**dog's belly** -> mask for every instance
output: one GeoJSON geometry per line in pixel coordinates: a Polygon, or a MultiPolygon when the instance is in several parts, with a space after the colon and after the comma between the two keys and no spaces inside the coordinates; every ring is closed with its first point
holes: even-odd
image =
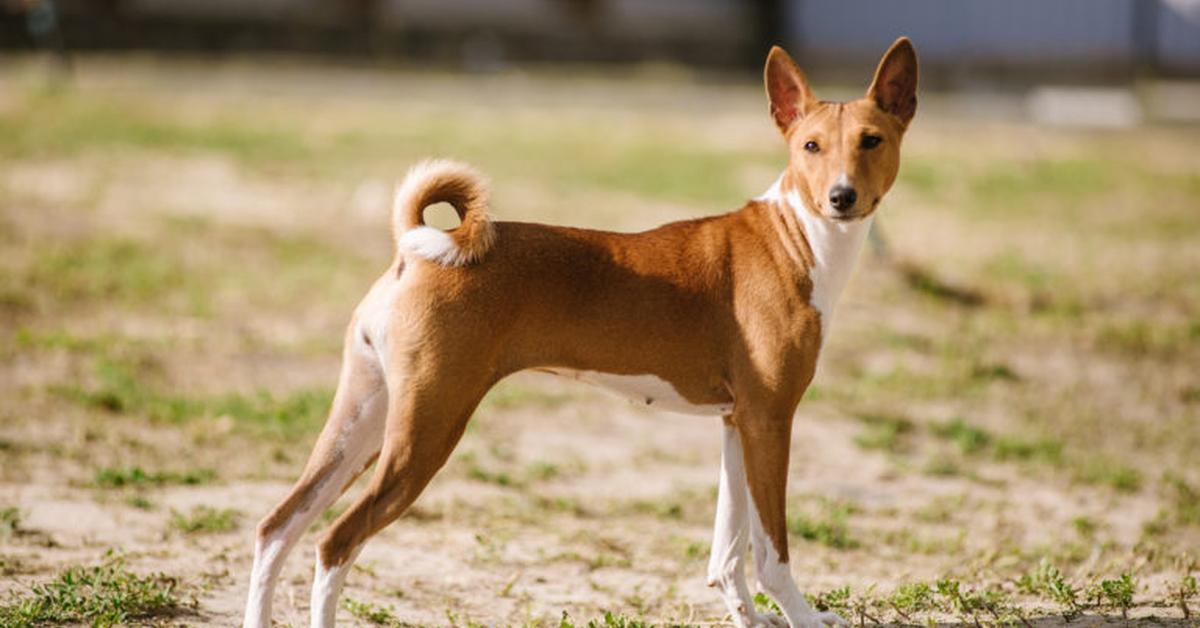
{"type": "Polygon", "coordinates": [[[566,369],[548,369],[548,372],[598,386],[625,397],[638,404],[684,414],[711,416],[721,416],[732,413],[734,403],[696,404],[690,402],[676,391],[669,382],[653,375],[617,375],[593,371],[582,371],[566,369]]]}

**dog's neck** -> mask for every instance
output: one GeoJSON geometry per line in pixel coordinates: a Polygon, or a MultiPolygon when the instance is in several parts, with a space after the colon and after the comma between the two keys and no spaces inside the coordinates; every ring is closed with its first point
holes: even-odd
{"type": "Polygon", "coordinates": [[[823,344],[838,299],[847,284],[868,234],[874,217],[873,213],[864,219],[848,222],[835,221],[823,217],[808,207],[799,191],[794,186],[784,185],[786,172],[758,199],[779,206],[782,210],[790,212],[799,220],[812,260],[808,273],[812,286],[810,301],[821,315],[823,344]]]}

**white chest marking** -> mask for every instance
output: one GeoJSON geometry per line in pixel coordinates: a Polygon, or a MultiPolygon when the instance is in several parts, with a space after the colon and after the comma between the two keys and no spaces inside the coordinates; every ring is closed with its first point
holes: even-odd
{"type": "Polygon", "coordinates": [[[870,229],[874,216],[851,222],[839,222],[821,217],[806,207],[798,192],[792,191],[785,193],[781,190],[781,177],[758,200],[779,203],[791,209],[801,222],[813,254],[814,263],[809,272],[812,288],[811,302],[821,315],[822,339],[824,343],[837,301],[848,282],[870,229]]]}
{"type": "Polygon", "coordinates": [[[732,412],[733,403],[715,404],[692,404],[679,394],[669,382],[653,375],[617,375],[592,371],[580,371],[565,369],[552,369],[552,373],[598,386],[628,398],[636,404],[686,414],[709,416],[723,416],[732,412]]]}

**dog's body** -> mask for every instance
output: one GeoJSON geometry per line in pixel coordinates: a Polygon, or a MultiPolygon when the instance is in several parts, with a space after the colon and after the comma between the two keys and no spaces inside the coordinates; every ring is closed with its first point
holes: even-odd
{"type": "Polygon", "coordinates": [[[777,601],[791,626],[813,626],[842,620],[810,609],[788,571],[785,501],[792,415],[813,376],[834,305],[866,236],[876,204],[895,179],[901,138],[915,108],[916,57],[908,40],[898,40],[884,57],[867,98],[847,104],[817,102],[787,54],[773,48],[765,71],[772,112],[792,149],[792,163],[768,193],[727,215],[669,224],[645,233],[624,234],[533,224],[489,221],[483,184],[469,168],[448,162],[428,162],[411,172],[396,197],[397,258],[360,304],[346,334],[342,373],[329,420],[295,489],[260,525],[245,626],[269,627],[272,589],[285,557],[308,524],[378,457],[379,461],[365,494],[335,522],[319,543],[312,601],[313,626],[332,626],[338,594],[348,569],[366,540],[405,511],[452,452],[478,402],[497,381],[514,372],[536,368],[623,391],[642,403],[677,411],[724,417],[725,439],[709,582],[720,589],[735,622],[741,626],[780,623],[783,618],[755,613],[742,566],[751,536],[760,585],[777,601]],[[453,204],[463,221],[449,233],[422,225],[423,208],[439,201],[453,204]]]}

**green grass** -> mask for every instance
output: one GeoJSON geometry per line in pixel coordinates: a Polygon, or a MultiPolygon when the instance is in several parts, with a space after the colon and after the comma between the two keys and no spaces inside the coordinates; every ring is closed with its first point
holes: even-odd
{"type": "Polygon", "coordinates": [[[973,455],[983,451],[991,445],[993,438],[989,432],[973,425],[961,418],[956,418],[944,423],[937,424],[932,427],[933,434],[939,438],[953,442],[964,455],[973,455]]]}
{"type": "Polygon", "coordinates": [[[906,451],[911,445],[911,436],[914,431],[914,425],[912,421],[904,417],[876,414],[864,414],[857,417],[866,426],[866,430],[855,438],[855,444],[864,449],[877,449],[892,452],[906,451]]]}
{"type": "Polygon", "coordinates": [[[22,515],[20,509],[16,507],[9,506],[0,508],[0,538],[4,538],[13,536],[19,532],[21,527],[22,515]]]}
{"type": "Polygon", "coordinates": [[[71,90],[54,92],[31,91],[26,93],[18,106],[0,118],[0,136],[7,138],[0,145],[0,155],[10,158],[32,158],[114,148],[129,148],[165,152],[196,151],[236,155],[249,163],[284,160],[311,153],[293,128],[281,128],[261,120],[250,123],[239,117],[232,116],[196,123],[180,120],[161,110],[155,110],[126,99],[79,94],[71,90]]]}
{"type": "Polygon", "coordinates": [[[1130,493],[1137,492],[1142,488],[1143,480],[1142,473],[1138,470],[1112,458],[1102,455],[1090,455],[1080,454],[1075,459],[1072,465],[1072,473],[1076,481],[1086,484],[1107,486],[1119,492],[1130,493]]]}
{"type": "Polygon", "coordinates": [[[236,393],[206,397],[164,393],[150,383],[154,376],[146,368],[126,360],[99,358],[95,365],[96,386],[84,386],[76,384],[57,385],[50,388],[52,393],[85,407],[121,414],[143,417],[157,422],[176,423],[227,416],[233,418],[243,427],[290,435],[303,434],[320,425],[327,416],[333,395],[330,389],[297,390],[281,397],[265,391],[247,395],[236,393]]]}
{"type": "Polygon", "coordinates": [[[112,302],[143,301],[159,298],[188,279],[183,263],[169,251],[129,239],[100,237],[60,246],[41,248],[28,271],[27,281],[36,285],[39,293],[51,295],[56,304],[88,299],[101,299],[112,302]]]}
{"type": "MultiPolygon", "coordinates": [[[[391,252],[384,212],[357,206],[357,189],[395,179],[418,155],[443,154],[471,161],[494,179],[497,217],[620,228],[686,215],[730,210],[765,187],[783,163],[783,150],[758,102],[710,129],[710,114],[689,109],[634,81],[606,81],[602,101],[566,103],[570,85],[535,76],[483,78],[520,94],[521,105],[455,99],[436,105],[396,90],[394,103],[347,94],[321,102],[321,117],[284,87],[267,103],[205,88],[179,94],[111,60],[87,71],[120,74],[129,90],[97,89],[90,80],[60,92],[9,93],[0,115],[0,158],[13,174],[0,183],[0,361],[20,369],[22,383],[0,408],[9,483],[26,482],[30,465],[61,464],[77,491],[92,487],[101,507],[153,509],[178,546],[203,546],[183,536],[240,524],[220,509],[167,513],[177,487],[215,481],[206,469],[141,460],[139,448],[176,435],[208,449],[197,460],[221,459],[220,480],[292,479],[333,395],[327,385],[257,391],[243,380],[246,365],[280,369],[278,383],[307,382],[336,363],[341,324],[391,252]],[[140,190],[139,165],[165,163],[202,197],[193,205],[188,189],[140,190]],[[747,142],[752,114],[762,125],[764,143],[747,142]],[[194,215],[212,202],[229,203],[228,211],[194,215]]],[[[1193,419],[1200,393],[1187,368],[1200,354],[1200,283],[1195,282],[1196,130],[1179,127],[1093,133],[1002,124],[986,128],[930,119],[907,142],[897,191],[883,203],[879,220],[895,258],[864,257],[801,413],[843,414],[861,455],[885,458],[885,477],[849,474],[846,484],[918,484],[911,501],[876,511],[820,502],[795,509],[788,530],[819,564],[878,588],[836,587],[813,595],[815,605],[837,610],[856,623],[1022,623],[1014,608],[1045,614],[1124,613],[1130,604],[1159,614],[1196,605],[1195,571],[1174,564],[1195,546],[1200,488],[1190,464],[1200,444],[1193,419]],[[1034,483],[1047,492],[1082,494],[1043,522],[1018,518],[1012,494],[1034,483]],[[1121,520],[1103,507],[1145,524],[1142,538],[1121,538],[1121,520]],[[1063,570],[1034,573],[1042,556],[1063,570]],[[871,574],[881,559],[905,568],[871,574]],[[925,579],[884,582],[902,571],[925,579]],[[925,471],[937,481],[903,476],[925,471]]],[[[710,482],[668,495],[587,499],[589,487],[614,465],[692,467],[712,450],[663,455],[667,445],[643,446],[633,460],[557,452],[530,457],[523,432],[564,411],[583,442],[610,408],[578,391],[513,379],[489,394],[470,430],[451,471],[488,499],[432,502],[409,521],[415,526],[473,526],[485,540],[474,554],[494,569],[514,529],[562,531],[597,525],[625,544],[624,528],[663,535],[652,564],[577,536],[545,552],[562,570],[626,569],[674,582],[671,566],[701,562],[706,545],[677,532],[680,526],[708,528],[714,505],[710,482]],[[489,449],[489,442],[522,443],[506,453],[489,449]]],[[[670,589],[612,593],[599,573],[588,582],[614,613],[590,619],[591,626],[639,625],[687,615],[670,604],[693,602],[670,589]]],[[[20,520],[38,507],[18,501],[0,512],[0,536],[37,546],[20,520]]],[[[359,623],[398,622],[389,605],[346,603],[359,623]]],[[[41,559],[0,557],[0,572],[41,573],[41,559]]],[[[516,588],[512,597],[545,619],[535,594],[516,588]]],[[[425,92],[443,78],[396,74],[425,92]]],[[[713,92],[755,92],[758,85],[722,85],[713,92]]],[[[421,604],[446,604],[415,588],[421,604]]],[[[519,622],[487,614],[486,623],[519,622]]],[[[50,565],[62,553],[46,547],[50,565]]]]}
{"type": "Polygon", "coordinates": [[[195,507],[187,513],[173,511],[170,520],[170,527],[175,530],[187,534],[205,534],[229,532],[237,528],[241,516],[239,512],[233,509],[220,509],[204,505],[195,507]]]}
{"type": "Polygon", "coordinates": [[[347,597],[343,602],[343,607],[355,617],[370,624],[390,628],[399,628],[410,625],[397,619],[393,608],[355,600],[347,597]]]}
{"type": "Polygon", "coordinates": [[[1182,476],[1168,470],[1163,477],[1163,488],[1167,498],[1167,503],[1172,512],[1175,523],[1188,526],[1200,526],[1200,489],[1187,482],[1182,476]]]}
{"type": "Polygon", "coordinates": [[[9,628],[23,628],[49,624],[66,624],[85,623],[101,627],[147,622],[154,619],[176,615],[184,609],[185,603],[180,599],[176,579],[160,574],[140,576],[127,570],[122,559],[111,558],[99,566],[70,568],[64,571],[52,582],[32,585],[27,592],[16,594],[13,600],[0,607],[0,624],[9,628]]]}
{"type": "Polygon", "coordinates": [[[1053,209],[1073,214],[1087,200],[1104,194],[1112,189],[1114,176],[1111,162],[1089,157],[1071,158],[1037,159],[1025,161],[997,162],[970,174],[966,180],[968,194],[973,200],[972,206],[1000,213],[1009,214],[1053,209]]]}
{"type": "Polygon", "coordinates": [[[828,502],[823,515],[811,516],[800,513],[789,515],[787,523],[788,531],[793,535],[834,549],[843,550],[853,549],[860,546],[861,542],[850,534],[848,521],[853,509],[850,505],[828,502]]]}
{"type": "Polygon", "coordinates": [[[93,477],[92,484],[97,487],[103,488],[150,487],[160,487],[170,485],[198,485],[212,482],[216,477],[216,472],[211,469],[194,469],[180,472],[172,471],[148,471],[136,466],[128,467],[103,467],[96,470],[93,477]]]}
{"type": "Polygon", "coordinates": [[[672,626],[683,626],[688,625],[674,622],[656,623],[649,621],[642,617],[632,617],[622,613],[615,613],[611,611],[606,611],[598,618],[589,619],[586,623],[579,623],[571,617],[567,611],[563,611],[559,621],[558,628],[649,628],[657,626],[667,627],[672,626]]]}
{"type": "Polygon", "coordinates": [[[549,391],[539,387],[522,385],[514,382],[503,382],[488,392],[481,404],[481,408],[486,409],[505,410],[525,408],[555,409],[574,400],[578,397],[572,394],[549,391]]]}

